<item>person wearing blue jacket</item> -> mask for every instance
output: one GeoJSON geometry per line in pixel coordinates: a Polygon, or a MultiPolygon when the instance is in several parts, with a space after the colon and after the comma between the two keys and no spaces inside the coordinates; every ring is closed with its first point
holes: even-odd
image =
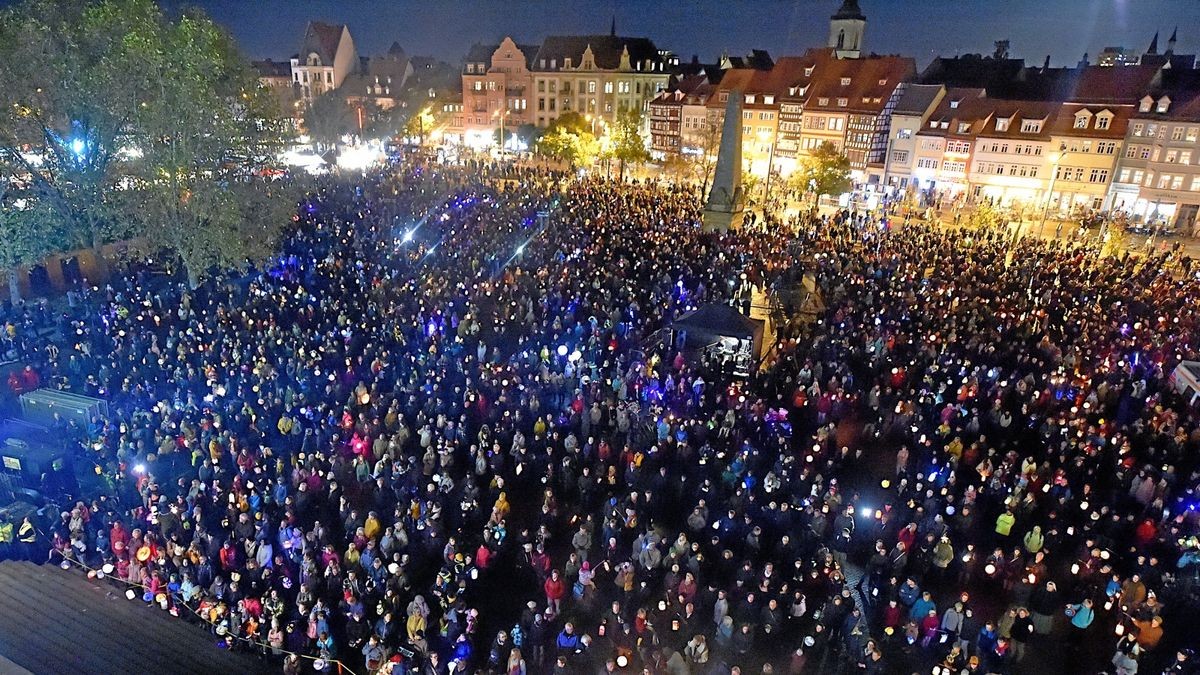
{"type": "Polygon", "coordinates": [[[924,591],[920,597],[913,602],[910,612],[910,618],[920,621],[926,617],[931,610],[936,610],[936,606],[929,591],[924,591]]]}
{"type": "Polygon", "coordinates": [[[1080,631],[1086,630],[1092,623],[1094,619],[1093,603],[1090,598],[1086,598],[1080,603],[1068,607],[1072,610],[1071,625],[1080,631]]]}

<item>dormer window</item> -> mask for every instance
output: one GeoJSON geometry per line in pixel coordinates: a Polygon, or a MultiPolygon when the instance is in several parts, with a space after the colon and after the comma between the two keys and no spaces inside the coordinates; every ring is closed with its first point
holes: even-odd
{"type": "Polygon", "coordinates": [[[1110,127],[1112,116],[1107,114],[1102,114],[1097,116],[1096,121],[1095,128],[1099,130],[1106,130],[1110,127]]]}
{"type": "Polygon", "coordinates": [[[763,100],[764,104],[769,105],[774,105],[774,95],[764,95],[763,100]]]}
{"type": "Polygon", "coordinates": [[[807,77],[811,77],[814,71],[814,66],[809,66],[805,68],[804,72],[804,76],[807,77]]]}
{"type": "Polygon", "coordinates": [[[821,106],[828,106],[829,104],[829,99],[826,97],[820,97],[818,100],[818,105],[821,106]]]}
{"type": "Polygon", "coordinates": [[[1153,105],[1153,100],[1149,95],[1140,100],[1139,108],[1139,112],[1150,112],[1153,105]]]}
{"type": "Polygon", "coordinates": [[[1038,133],[1041,129],[1041,120],[1022,120],[1021,133],[1038,133]]]}
{"type": "Polygon", "coordinates": [[[841,86],[849,86],[851,83],[851,78],[849,77],[842,77],[840,81],[841,82],[841,86]]]}
{"type": "Polygon", "coordinates": [[[745,102],[748,104],[754,104],[756,100],[756,98],[754,94],[749,94],[745,95],[745,102]]]}
{"type": "Polygon", "coordinates": [[[881,78],[878,82],[879,86],[886,86],[887,82],[887,78],[881,78]]]}
{"type": "Polygon", "coordinates": [[[970,123],[966,122],[960,122],[958,126],[958,133],[963,134],[968,133],[970,127],[970,123]]]}
{"type": "Polygon", "coordinates": [[[846,107],[848,104],[848,99],[843,97],[838,99],[838,106],[841,107],[846,107]]]}
{"type": "Polygon", "coordinates": [[[1087,115],[1080,114],[1076,116],[1074,122],[1074,129],[1087,129],[1089,125],[1089,119],[1087,115]]]}
{"type": "Polygon", "coordinates": [[[958,100],[952,100],[950,103],[950,108],[952,109],[956,109],[959,107],[960,101],[958,100]]]}
{"type": "Polygon", "coordinates": [[[1010,120],[1006,118],[1001,118],[996,120],[995,129],[998,132],[1006,132],[1009,128],[1010,120]]]}
{"type": "Polygon", "coordinates": [[[1169,97],[1164,96],[1158,100],[1156,110],[1157,113],[1165,113],[1168,111],[1171,101],[1169,97]]]}

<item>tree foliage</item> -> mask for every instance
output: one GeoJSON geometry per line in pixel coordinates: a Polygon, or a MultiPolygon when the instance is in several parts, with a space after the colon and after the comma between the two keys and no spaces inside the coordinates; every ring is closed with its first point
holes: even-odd
{"type": "Polygon", "coordinates": [[[325,150],[334,148],[342,136],[357,131],[355,113],[347,103],[345,96],[341,92],[329,91],[314,98],[306,107],[303,117],[304,128],[317,150],[325,150]]]}
{"type": "Polygon", "coordinates": [[[567,163],[572,168],[591,165],[599,155],[600,151],[599,143],[595,137],[586,131],[574,131],[562,126],[548,130],[538,141],[536,148],[539,153],[550,158],[567,163]]]}
{"type": "Polygon", "coordinates": [[[818,198],[824,195],[839,195],[850,190],[852,186],[850,175],[851,166],[847,157],[838,150],[834,144],[826,142],[815,148],[811,154],[803,158],[793,179],[800,190],[814,194],[818,198]]]}
{"type": "Polygon", "coordinates": [[[614,158],[620,161],[619,177],[623,180],[625,169],[628,164],[638,165],[649,160],[650,156],[645,144],[645,140],[642,135],[642,118],[639,112],[635,110],[620,112],[612,129],[612,153],[614,158]]]}
{"type": "Polygon", "coordinates": [[[274,96],[262,86],[227,34],[200,13],[190,12],[169,20],[152,0],[27,0],[0,15],[0,125],[0,161],[30,184],[32,207],[14,214],[23,227],[55,242],[54,232],[73,244],[99,245],[107,239],[139,235],[178,254],[195,282],[211,267],[242,263],[259,255],[285,220],[273,206],[292,202],[264,177],[276,171],[274,160],[288,132],[274,96]]]}
{"type": "Polygon", "coordinates": [[[57,216],[49,209],[46,202],[30,199],[18,191],[9,191],[6,195],[0,197],[0,240],[3,244],[0,248],[0,269],[8,278],[11,299],[14,303],[20,299],[17,283],[17,273],[20,267],[35,264],[62,246],[61,231],[53,226],[57,216]]]}
{"type": "Polygon", "coordinates": [[[563,130],[567,132],[577,134],[592,133],[592,125],[583,115],[575,111],[569,111],[563,113],[550,122],[547,126],[546,131],[548,133],[563,130]]]}
{"type": "Polygon", "coordinates": [[[975,229],[984,230],[988,230],[1000,226],[1002,222],[1002,217],[999,211],[990,204],[986,202],[979,202],[972,210],[967,218],[967,224],[975,229]]]}
{"type": "Polygon", "coordinates": [[[117,222],[110,197],[120,178],[120,152],[133,141],[129,126],[155,83],[143,67],[140,44],[156,31],[159,15],[151,0],[111,0],[85,3],[66,0],[29,0],[0,14],[0,160],[14,174],[28,181],[38,206],[17,217],[41,217],[50,211],[68,240],[78,246],[97,246],[112,234],[111,229],[117,222]]]}

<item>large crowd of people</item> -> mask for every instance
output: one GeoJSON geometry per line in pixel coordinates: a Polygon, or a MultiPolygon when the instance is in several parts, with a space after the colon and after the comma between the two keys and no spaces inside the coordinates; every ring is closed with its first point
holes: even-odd
{"type": "Polygon", "coordinates": [[[108,401],[108,416],[60,429],[107,479],[103,494],[78,494],[40,538],[10,542],[13,555],[70,560],[143,588],[147,600],[208,623],[228,647],[274,654],[287,674],[343,666],[356,673],[828,673],[1197,673],[1195,616],[1200,604],[1200,417],[1170,377],[1179,362],[1197,357],[1200,287],[1189,265],[1006,236],[853,213],[785,220],[773,214],[739,233],[704,233],[695,190],[658,184],[621,183],[509,167],[410,163],[359,179],[324,181],[298,205],[295,229],[278,257],[257,272],[222,274],[194,289],[142,270],[85,292],[52,318],[29,306],[11,308],[0,347],[30,366],[26,378],[108,401]],[[712,303],[746,308],[765,297],[779,309],[763,366],[741,380],[660,332],[681,314],[712,303]],[[819,299],[810,315],[788,299],[806,277],[819,299]]]}

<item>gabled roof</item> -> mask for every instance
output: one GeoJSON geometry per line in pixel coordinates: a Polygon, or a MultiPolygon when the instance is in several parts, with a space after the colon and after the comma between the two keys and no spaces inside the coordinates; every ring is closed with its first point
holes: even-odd
{"type": "Polygon", "coordinates": [[[465,58],[465,62],[470,63],[481,63],[490,64],[491,58],[495,51],[499,48],[499,44],[482,44],[476,43],[471,46],[465,58]]]}
{"type": "Polygon", "coordinates": [[[306,60],[308,54],[315,52],[324,65],[333,65],[343,35],[348,33],[344,24],[330,24],[318,21],[312,21],[308,23],[302,43],[299,56],[301,61],[306,60]]]}
{"type": "Polygon", "coordinates": [[[1157,105],[1153,105],[1150,111],[1143,112],[1136,108],[1132,117],[1150,119],[1176,119],[1186,121],[1197,120],[1197,107],[1200,103],[1200,70],[1191,69],[1187,70],[1170,68],[1161,70],[1159,74],[1142,93],[1138,98],[1139,103],[1147,95],[1156,103],[1165,95],[1172,101],[1166,113],[1157,113],[1157,105]]]}
{"type": "Polygon", "coordinates": [[[915,73],[915,61],[908,57],[872,55],[868,57],[851,59],[830,59],[818,64],[813,72],[813,84],[807,98],[806,109],[846,112],[865,112],[875,114],[881,113],[899,84],[911,80],[915,73]],[[839,99],[846,99],[847,106],[838,105],[839,99]],[[828,99],[823,105],[820,99],[828,99]]]}
{"type": "Polygon", "coordinates": [[[1065,101],[1087,103],[1134,104],[1155,79],[1160,67],[1146,64],[1137,64],[1118,67],[1089,66],[1079,71],[1077,75],[1068,81],[1058,97],[1065,101]]]}
{"type": "Polygon", "coordinates": [[[755,49],[750,54],[743,56],[732,56],[726,55],[721,58],[720,66],[727,68],[744,68],[762,70],[768,70],[772,68],[775,63],[767,51],[755,49]]]}
{"type": "Polygon", "coordinates": [[[932,85],[926,84],[910,84],[900,98],[893,112],[894,115],[925,116],[936,103],[940,102],[940,98],[946,90],[944,86],[939,84],[932,85]]]}
{"type": "Polygon", "coordinates": [[[628,50],[631,67],[636,71],[640,63],[642,71],[661,71],[664,67],[662,57],[653,42],[648,38],[605,35],[593,35],[589,36],[549,36],[544,40],[533,61],[535,69],[540,71],[561,70],[569,58],[573,68],[581,63],[584,52],[590,47],[597,68],[608,70],[616,70],[620,65],[623,51],[628,50]],[[645,65],[648,62],[654,65],[650,70],[645,65]]]}
{"type": "Polygon", "coordinates": [[[988,119],[991,113],[991,107],[984,98],[985,92],[982,88],[953,88],[947,90],[941,101],[927,119],[919,133],[926,135],[957,135],[959,123],[965,122],[974,127],[978,122],[988,119]]]}
{"type": "Polygon", "coordinates": [[[507,43],[512,43],[522,54],[526,67],[532,69],[534,58],[539,48],[535,45],[521,45],[506,37],[503,42],[498,44],[481,44],[477,43],[472,46],[464,59],[465,63],[483,63],[486,70],[491,67],[496,52],[507,43]]]}
{"type": "MultiPolygon", "coordinates": [[[[991,115],[979,119],[972,128],[971,133],[982,137],[993,138],[1006,138],[1018,140],[1044,140],[1050,136],[1050,130],[1059,107],[1058,103],[1039,101],[1002,100],[989,98],[975,100],[975,105],[987,111],[991,115]],[[1026,120],[1040,120],[1042,124],[1038,132],[1022,132],[1022,123],[1026,120]],[[1000,119],[1012,120],[1006,130],[998,130],[994,122],[1000,119]]],[[[950,131],[955,132],[952,123],[950,131]]]]}
{"type": "Polygon", "coordinates": [[[1130,119],[1137,108],[1132,105],[1103,104],[1063,103],[1051,126],[1051,133],[1057,136],[1123,139],[1130,119]],[[1092,119],[1106,112],[1111,118],[1107,129],[1097,129],[1092,119]],[[1090,118],[1086,129],[1075,129],[1075,118],[1080,115],[1090,118]]]}

